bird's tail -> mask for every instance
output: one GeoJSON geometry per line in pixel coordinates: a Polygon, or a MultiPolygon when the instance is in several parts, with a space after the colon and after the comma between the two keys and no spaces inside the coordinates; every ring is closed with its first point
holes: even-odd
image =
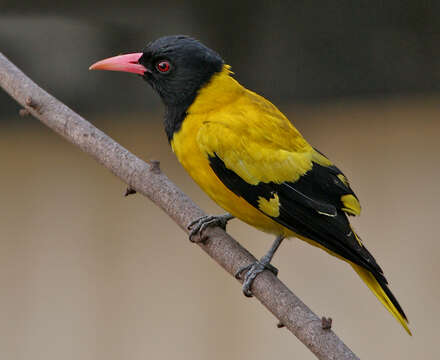
{"type": "Polygon", "coordinates": [[[408,321],[405,314],[394,296],[388,287],[384,278],[377,279],[371,272],[355,264],[351,263],[352,266],[357,273],[366,284],[369,288],[379,300],[386,308],[400,323],[405,329],[409,335],[412,335],[410,330],[408,326],[408,321]]]}

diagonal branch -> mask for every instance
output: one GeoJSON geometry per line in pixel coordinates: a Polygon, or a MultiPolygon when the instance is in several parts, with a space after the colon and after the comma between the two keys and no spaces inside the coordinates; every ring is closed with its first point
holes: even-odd
{"type": "MultiPolygon", "coordinates": [[[[166,212],[184,231],[188,232],[185,225],[204,215],[203,211],[196,205],[161,172],[158,166],[148,164],[131,153],[55,98],[43,90],[0,53],[0,86],[7,92],[31,114],[60,135],[89,154],[125,182],[133,189],[147,197],[166,212]]],[[[320,359],[359,359],[356,355],[341,341],[333,331],[324,326],[320,318],[315,314],[276,277],[271,272],[265,271],[256,278],[252,287],[253,294],[267,309],[320,359]]],[[[207,242],[197,244],[220,265],[232,275],[240,268],[256,260],[249,252],[220,228],[210,228],[206,230],[207,242]]]]}

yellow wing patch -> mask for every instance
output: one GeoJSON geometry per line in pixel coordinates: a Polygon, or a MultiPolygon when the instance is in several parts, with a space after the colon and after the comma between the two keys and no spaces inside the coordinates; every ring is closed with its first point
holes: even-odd
{"type": "Polygon", "coordinates": [[[274,193],[272,198],[268,200],[263,197],[259,197],[258,200],[258,208],[263,212],[268,215],[272,217],[278,217],[280,213],[279,211],[280,205],[280,203],[279,198],[277,193],[274,193]]]}
{"type": "Polygon", "coordinates": [[[342,174],[338,174],[337,176],[342,183],[346,186],[349,187],[349,183],[347,178],[342,174]]]}
{"type": "Polygon", "coordinates": [[[351,214],[352,215],[360,215],[361,209],[360,203],[359,202],[356,198],[356,197],[350,194],[346,195],[341,196],[341,201],[343,204],[342,210],[347,213],[351,214]]]}

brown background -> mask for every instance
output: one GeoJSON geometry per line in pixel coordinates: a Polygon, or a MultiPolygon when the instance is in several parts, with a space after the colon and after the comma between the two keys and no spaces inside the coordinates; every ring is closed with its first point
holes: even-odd
{"type": "MultiPolygon", "coordinates": [[[[255,301],[242,296],[240,286],[195,246],[164,213],[139,195],[123,198],[124,184],[78,150],[33,120],[16,118],[0,132],[0,158],[4,171],[0,179],[2,192],[0,226],[0,351],[4,359],[140,359],[148,358],[223,359],[286,357],[313,359],[308,350],[286,331],[277,329],[275,319],[255,301]]],[[[333,317],[335,330],[361,358],[435,359],[439,356],[437,344],[438,332],[439,266],[437,260],[440,248],[437,231],[439,194],[438,183],[438,98],[405,100],[346,103],[285,110],[312,143],[316,144],[345,170],[362,201],[364,209],[362,217],[353,221],[365,242],[383,266],[395,293],[409,316],[414,334],[410,339],[361,282],[351,268],[322,252],[294,239],[284,244],[274,260],[282,278],[316,313],[333,317]],[[319,129],[309,125],[317,120],[319,129]]],[[[209,213],[221,212],[192,182],[176,162],[166,142],[158,114],[131,114],[118,117],[117,123],[108,117],[89,116],[90,120],[141,157],[161,159],[163,170],[209,213]],[[138,120],[158,118],[149,124],[138,120]]],[[[229,227],[231,233],[257,256],[266,251],[272,238],[234,220],[229,227]]]]}

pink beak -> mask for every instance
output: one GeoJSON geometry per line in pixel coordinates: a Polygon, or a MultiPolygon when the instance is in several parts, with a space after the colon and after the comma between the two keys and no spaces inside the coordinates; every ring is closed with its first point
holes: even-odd
{"type": "Polygon", "coordinates": [[[144,53],[130,53],[132,54],[121,55],[105,59],[97,62],[90,66],[88,70],[102,70],[117,71],[128,72],[137,74],[142,75],[149,70],[142,65],[137,62],[144,53]]]}

